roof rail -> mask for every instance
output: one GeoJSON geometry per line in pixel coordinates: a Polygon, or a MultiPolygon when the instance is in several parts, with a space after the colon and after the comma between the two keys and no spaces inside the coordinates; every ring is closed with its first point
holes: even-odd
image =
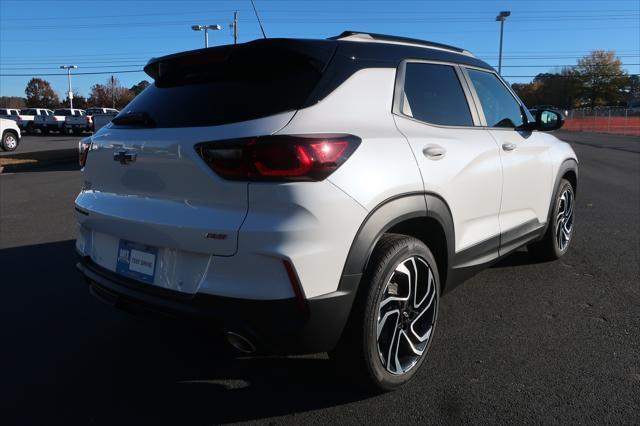
{"type": "Polygon", "coordinates": [[[405,45],[449,51],[474,57],[474,55],[467,50],[444,44],[417,39],[365,32],[353,31],[343,31],[340,35],[328,38],[331,40],[344,40],[349,41],[372,42],[394,44],[405,45]]]}

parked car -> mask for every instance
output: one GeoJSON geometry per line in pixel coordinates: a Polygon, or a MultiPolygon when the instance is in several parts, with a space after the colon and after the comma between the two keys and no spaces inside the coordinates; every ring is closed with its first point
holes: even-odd
{"type": "Polygon", "coordinates": [[[67,116],[79,116],[83,114],[82,110],[66,108],[61,108],[53,111],[52,115],[34,117],[33,126],[36,129],[41,130],[42,134],[47,134],[52,131],[63,133],[67,131],[65,124],[67,116]]]}
{"type": "Polygon", "coordinates": [[[14,151],[18,146],[20,142],[21,138],[21,132],[16,122],[13,120],[2,118],[0,118],[0,150],[5,151],[14,151]]]}
{"type": "Polygon", "coordinates": [[[93,127],[92,121],[92,117],[86,114],[85,110],[75,110],[74,113],[66,116],[64,126],[67,133],[72,133],[75,135],[79,135],[83,133],[81,132],[88,131],[86,132],[92,131],[93,127]]]}
{"type": "Polygon", "coordinates": [[[424,362],[435,333],[441,296],[481,269],[523,246],[539,258],[556,259],[566,254],[573,236],[574,204],[578,174],[577,158],[571,147],[547,132],[561,127],[562,118],[548,110],[545,122],[536,122],[512,90],[491,67],[463,49],[426,41],[364,33],[347,32],[328,40],[268,39],[191,51],[153,59],[143,68],[156,82],[135,98],[109,125],[79,144],[84,186],[74,203],[80,228],[76,246],[81,259],[77,265],[96,296],[132,312],[165,312],[220,324],[232,345],[246,353],[305,353],[326,351],[352,377],[358,377],[376,389],[391,390],[410,380],[424,362]]]}
{"type": "Polygon", "coordinates": [[[36,108],[27,108],[21,110],[17,122],[22,131],[26,131],[29,135],[35,131],[34,125],[34,121],[35,117],[40,116],[44,116],[53,115],[53,111],[48,109],[36,108]]]}
{"type": "Polygon", "coordinates": [[[0,108],[0,118],[9,119],[16,121],[17,121],[20,113],[20,109],[4,108],[0,108]]]}

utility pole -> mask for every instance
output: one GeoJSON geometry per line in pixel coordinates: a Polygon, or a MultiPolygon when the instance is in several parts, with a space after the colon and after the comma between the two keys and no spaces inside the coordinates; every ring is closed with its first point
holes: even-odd
{"type": "Polygon", "coordinates": [[[112,108],[116,109],[115,108],[115,79],[113,75],[111,77],[111,92],[112,108]]]}
{"type": "Polygon", "coordinates": [[[63,65],[59,67],[62,69],[66,69],[68,73],[68,97],[71,110],[73,107],[73,93],[71,87],[71,69],[76,69],[79,67],[75,65],[63,65]]]}
{"type": "Polygon", "coordinates": [[[234,44],[237,44],[238,32],[237,10],[234,13],[233,23],[231,25],[233,29],[233,34],[234,44]]]}
{"type": "Polygon", "coordinates": [[[503,33],[504,21],[505,23],[507,17],[510,16],[510,11],[501,11],[497,17],[496,16],[496,21],[500,21],[500,34],[499,51],[499,55],[498,74],[501,75],[502,54],[503,42],[503,33]]]}

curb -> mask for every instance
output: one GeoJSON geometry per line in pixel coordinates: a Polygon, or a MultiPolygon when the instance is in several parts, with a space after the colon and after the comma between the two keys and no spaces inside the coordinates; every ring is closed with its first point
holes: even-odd
{"type": "Polygon", "coordinates": [[[0,166],[0,173],[12,173],[34,168],[42,167],[47,165],[74,162],[78,162],[78,152],[77,148],[66,148],[68,149],[63,149],[48,151],[39,151],[28,153],[22,153],[3,155],[0,159],[6,158],[7,159],[29,161],[22,164],[9,164],[4,166],[0,166]]]}

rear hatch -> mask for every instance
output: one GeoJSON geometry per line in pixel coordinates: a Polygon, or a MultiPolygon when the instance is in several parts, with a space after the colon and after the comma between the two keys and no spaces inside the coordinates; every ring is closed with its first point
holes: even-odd
{"type": "Polygon", "coordinates": [[[303,104],[320,79],[323,70],[332,55],[333,44],[284,40],[265,40],[234,46],[224,46],[188,52],[150,61],[145,70],[155,81],[139,95],[111,122],[94,135],[84,171],[84,188],[75,202],[81,211],[78,217],[85,228],[98,233],[153,246],[214,255],[233,255],[237,249],[237,234],[248,210],[247,183],[226,180],[216,175],[205,163],[194,148],[197,143],[271,134],[283,128],[303,104]]]}

